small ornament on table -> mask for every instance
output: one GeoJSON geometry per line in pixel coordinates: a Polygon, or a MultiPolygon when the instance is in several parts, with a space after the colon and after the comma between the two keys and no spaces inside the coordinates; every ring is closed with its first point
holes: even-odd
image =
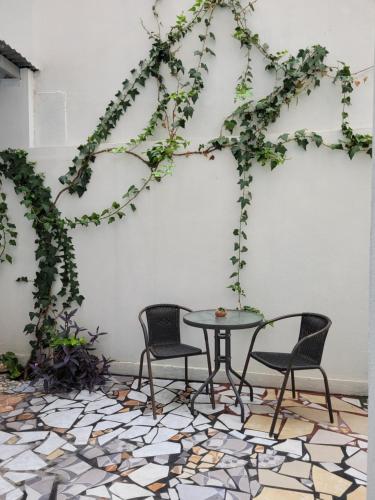
{"type": "Polygon", "coordinates": [[[218,318],[226,317],[227,313],[226,309],[222,307],[218,307],[215,312],[215,316],[218,318]]]}

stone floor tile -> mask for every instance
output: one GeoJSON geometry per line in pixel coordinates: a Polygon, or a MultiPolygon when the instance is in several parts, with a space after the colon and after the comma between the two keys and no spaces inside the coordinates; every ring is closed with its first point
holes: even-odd
{"type": "Polygon", "coordinates": [[[129,478],[134,482],[142,486],[146,486],[159,480],[167,477],[169,472],[169,467],[161,465],[150,463],[146,465],[129,474],[129,478]]]}
{"type": "Polygon", "coordinates": [[[368,431],[368,421],[367,417],[354,414],[345,412],[340,412],[340,416],[342,419],[352,432],[359,434],[367,435],[368,431]]]}
{"type": "Polygon", "coordinates": [[[273,487],[278,488],[283,488],[291,490],[308,491],[310,490],[296,479],[292,477],[283,475],[272,471],[267,469],[260,469],[258,472],[258,480],[261,485],[273,487]]]}
{"type": "Polygon", "coordinates": [[[165,442],[159,443],[157,444],[147,445],[141,448],[136,449],[133,453],[133,456],[138,458],[143,457],[150,457],[160,455],[165,455],[165,454],[169,455],[176,454],[180,453],[181,449],[181,445],[178,443],[170,442],[165,442]]]}
{"type": "Polygon", "coordinates": [[[118,437],[118,439],[132,439],[143,436],[144,435],[148,433],[151,429],[151,427],[147,426],[133,426],[123,431],[118,437]]]}
{"type": "Polygon", "coordinates": [[[332,408],[335,410],[358,414],[361,415],[367,415],[366,411],[363,410],[357,406],[356,406],[344,401],[338,397],[332,396],[331,399],[332,408]]]}
{"type": "Polygon", "coordinates": [[[314,500],[314,495],[309,493],[293,491],[284,489],[273,488],[265,487],[261,492],[256,498],[258,500],[314,500]]]}
{"type": "Polygon", "coordinates": [[[19,454],[29,449],[29,446],[25,444],[26,445],[20,445],[16,444],[14,445],[2,444],[4,445],[0,445],[0,460],[6,460],[19,454]]]}
{"type": "Polygon", "coordinates": [[[163,389],[155,394],[155,398],[156,402],[165,405],[163,404],[167,404],[173,401],[173,400],[176,396],[174,393],[167,389],[163,389]]]}
{"type": "Polygon", "coordinates": [[[310,443],[317,444],[322,444],[335,445],[340,446],[345,445],[354,440],[352,437],[347,435],[322,429],[319,429],[313,436],[309,441],[310,443]]]}
{"type": "Polygon", "coordinates": [[[104,415],[100,415],[92,413],[93,414],[88,414],[84,415],[76,422],[75,427],[75,428],[80,427],[85,427],[93,424],[97,422],[104,417],[102,416],[104,415]]]}
{"type": "Polygon", "coordinates": [[[355,454],[345,461],[347,465],[356,469],[363,473],[367,473],[367,453],[361,450],[355,454]]]}
{"type": "Polygon", "coordinates": [[[302,442],[298,440],[294,439],[287,439],[287,440],[281,443],[274,446],[273,449],[277,451],[294,455],[302,456],[302,442]]]}
{"type": "Polygon", "coordinates": [[[299,437],[311,434],[314,428],[314,424],[310,422],[303,421],[296,418],[287,418],[284,424],[281,429],[281,431],[278,436],[279,439],[283,439],[299,437]]]}
{"type": "Polygon", "coordinates": [[[305,446],[310,456],[312,462],[318,462],[341,463],[344,456],[343,452],[339,446],[324,445],[316,444],[306,444],[305,446]]]}
{"type": "Polygon", "coordinates": [[[227,414],[223,414],[218,417],[218,418],[228,429],[232,429],[241,430],[243,426],[243,424],[240,417],[236,415],[227,414]]]}
{"type": "Polygon", "coordinates": [[[162,425],[166,427],[171,428],[178,430],[184,429],[186,427],[192,422],[193,418],[192,416],[183,416],[177,415],[173,413],[168,413],[161,421],[162,425]]]}
{"type": "Polygon", "coordinates": [[[294,461],[284,462],[279,471],[281,475],[282,474],[294,477],[301,478],[306,478],[306,479],[310,477],[311,467],[310,463],[297,460],[292,460],[294,461]]]}
{"type": "Polygon", "coordinates": [[[67,429],[71,427],[81,414],[83,409],[78,408],[77,409],[65,410],[53,412],[46,415],[42,415],[41,418],[45,425],[47,425],[50,427],[55,427],[67,429]]]}
{"type": "Polygon", "coordinates": [[[22,491],[22,490],[18,488],[11,491],[5,495],[5,500],[22,500],[24,497],[24,491],[22,491]]]}
{"type": "Polygon", "coordinates": [[[47,465],[46,462],[37,455],[31,450],[27,450],[14,458],[5,464],[4,465],[5,468],[12,471],[30,471],[39,470],[43,468],[47,465]]]}
{"type": "MultiPolygon", "coordinates": [[[[315,409],[307,407],[293,407],[289,410],[308,420],[321,424],[330,424],[330,421],[328,411],[320,410],[315,409]]],[[[334,425],[338,425],[338,419],[337,414],[338,413],[334,412],[334,425]]]]}
{"type": "Polygon", "coordinates": [[[309,394],[311,393],[300,392],[300,397],[301,395],[302,399],[306,400],[312,403],[316,403],[322,405],[323,405],[327,402],[326,401],[325,395],[314,393],[309,394]]]}
{"type": "Polygon", "coordinates": [[[5,480],[6,479],[0,477],[0,495],[4,495],[15,489],[13,485],[9,482],[5,480]]]}
{"type": "MultiPolygon", "coordinates": [[[[139,394],[136,377],[113,377],[101,389],[91,393],[84,391],[55,395],[44,395],[39,387],[34,393],[7,394],[18,398],[0,418],[0,449],[6,458],[0,459],[0,476],[14,488],[4,496],[4,500],[22,500],[27,485],[30,499],[44,499],[38,484],[58,477],[57,494],[59,500],[109,498],[116,500],[129,497],[129,486],[133,492],[130,498],[158,498],[167,500],[200,499],[247,500],[253,498],[286,500],[313,499],[312,462],[316,463],[313,476],[319,486],[329,477],[345,490],[344,495],[363,495],[366,478],[364,465],[367,448],[364,405],[356,398],[333,396],[335,411],[340,427],[328,423],[323,394],[298,393],[296,400],[288,390],[283,403],[282,423],[278,437],[270,439],[268,435],[278,392],[273,389],[254,388],[254,402],[245,406],[251,409],[250,425],[243,430],[233,392],[227,384],[215,385],[217,406],[214,411],[206,394],[197,405],[198,414],[192,417],[189,404],[190,391],[185,391],[182,381],[160,381],[157,420],[153,419],[150,406],[145,404],[149,391],[145,383],[139,394]],[[257,475],[267,484],[261,486],[257,475]],[[157,475],[156,471],[163,471],[163,477],[157,475]]],[[[334,500],[336,491],[326,491],[321,487],[320,500],[334,500]]],[[[22,391],[23,384],[12,382],[8,387],[22,391]]],[[[249,391],[245,388],[243,396],[249,400],[249,391]]],[[[0,374],[0,389],[4,387],[0,374]]]]}
{"type": "Polygon", "coordinates": [[[111,498],[111,496],[106,487],[107,486],[101,486],[93,488],[87,490],[86,493],[87,495],[91,495],[95,497],[106,498],[111,498]]]}
{"type": "Polygon", "coordinates": [[[66,440],[61,438],[61,437],[54,432],[51,432],[48,437],[41,445],[34,449],[34,451],[41,454],[48,455],[65,444],[66,444],[66,440]]]}
{"type": "Polygon", "coordinates": [[[359,486],[359,487],[354,490],[354,491],[347,494],[347,500],[366,500],[367,498],[367,488],[363,486],[359,486]]]}
{"type": "Polygon", "coordinates": [[[24,432],[18,432],[15,434],[19,436],[17,443],[18,444],[24,444],[42,440],[46,439],[49,433],[49,431],[26,431],[24,432]]]}
{"type": "Polygon", "coordinates": [[[93,427],[94,426],[89,426],[85,427],[76,427],[72,429],[69,430],[69,434],[73,435],[75,438],[75,442],[74,440],[75,445],[86,445],[90,437],[93,427]]]}
{"type": "Polygon", "coordinates": [[[142,497],[155,495],[150,491],[133,484],[122,482],[116,482],[110,487],[110,491],[119,498],[123,500],[131,500],[142,497]]]}
{"type": "MultiPolygon", "coordinates": [[[[262,415],[252,415],[246,422],[244,427],[246,428],[269,433],[272,423],[273,417],[262,415]]],[[[278,418],[275,429],[275,433],[278,433],[282,420],[281,418],[278,418]]]]}
{"type": "Polygon", "coordinates": [[[341,497],[348,489],[351,485],[351,482],[339,476],[325,470],[320,467],[314,465],[312,471],[312,477],[314,484],[315,490],[319,492],[324,493],[330,494],[334,496],[341,497]]]}
{"type": "Polygon", "coordinates": [[[198,486],[187,484],[180,484],[176,487],[180,500],[191,500],[192,498],[195,500],[224,500],[225,494],[225,490],[219,488],[198,486]]]}
{"type": "Polygon", "coordinates": [[[276,400],[277,398],[275,389],[267,389],[266,395],[263,398],[264,401],[276,400]]]}

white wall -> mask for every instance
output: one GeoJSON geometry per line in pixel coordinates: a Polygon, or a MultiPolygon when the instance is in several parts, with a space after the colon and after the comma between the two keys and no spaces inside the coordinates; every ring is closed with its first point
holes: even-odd
{"type": "MultiPolygon", "coordinates": [[[[367,469],[369,481],[367,498],[373,498],[375,494],[375,428],[374,424],[375,418],[375,358],[374,354],[375,350],[375,182],[374,169],[375,161],[373,159],[372,180],[371,224],[370,257],[370,272],[369,287],[370,291],[369,312],[369,324],[368,347],[369,347],[368,360],[369,374],[368,372],[369,387],[368,391],[369,403],[369,448],[367,469]]],[[[375,127],[375,108],[374,106],[373,123],[375,127]]],[[[375,132],[373,132],[373,137],[375,140],[375,132]]],[[[375,86],[374,88],[374,96],[375,94],[375,86]]]]}
{"type": "MultiPolygon", "coordinates": [[[[370,216],[370,160],[363,156],[351,161],[342,153],[312,149],[305,153],[291,146],[288,163],[273,172],[254,167],[253,202],[250,213],[248,267],[242,279],[248,291],[248,302],[261,308],[268,317],[305,310],[327,313],[333,320],[324,358],[333,390],[359,393],[367,390],[368,257],[370,216]]],[[[145,305],[167,300],[197,308],[235,305],[235,299],[226,287],[231,269],[232,230],[238,219],[236,166],[229,152],[221,152],[212,162],[199,158],[179,160],[174,174],[139,199],[137,212],[118,224],[74,231],[82,292],[87,297],[79,314],[83,324],[92,328],[98,324],[111,333],[103,341],[102,350],[117,360],[116,370],[134,372],[143,341],[136,314],[145,305]]],[[[31,43],[25,44],[25,33],[14,24],[8,43],[30,47],[24,54],[42,70],[35,77],[35,146],[29,153],[46,175],[46,182],[58,191],[58,176],[65,172],[78,144],[91,132],[104,108],[136,62],[146,55],[150,43],[138,20],[153,26],[148,0],[79,1],[33,0],[31,13],[25,10],[31,24],[31,43]]],[[[372,22],[375,6],[371,0],[299,2],[258,1],[251,25],[274,51],[287,48],[292,54],[302,47],[320,42],[330,50],[329,61],[346,60],[355,71],[372,64],[375,29],[372,22]]],[[[231,35],[234,26],[228,13],[220,11],[215,21],[217,59],[210,60],[210,72],[195,117],[185,131],[193,145],[217,136],[223,118],[233,107],[233,90],[244,62],[231,35]]],[[[33,234],[14,195],[9,194],[20,234],[14,265],[1,267],[0,348],[26,354],[28,347],[22,329],[32,305],[30,285],[15,284],[16,276],[34,274],[33,234]]],[[[81,200],[66,195],[59,206],[65,215],[75,215],[106,207],[146,173],[143,165],[134,159],[108,156],[97,161],[89,191],[81,200]]],[[[325,134],[329,140],[336,137],[340,122],[340,91],[329,80],[311,95],[285,111],[271,132],[275,135],[305,127],[325,134]]],[[[155,107],[155,88],[151,83],[115,131],[110,141],[120,143],[137,134],[155,107]]],[[[372,74],[366,83],[358,88],[351,111],[351,122],[358,131],[371,128],[372,74]]],[[[259,343],[265,349],[283,349],[295,341],[295,329],[273,329],[259,343]]],[[[255,95],[256,99],[270,90],[273,80],[263,73],[261,57],[254,56],[255,95]]],[[[234,365],[241,370],[251,332],[233,333],[234,365]]],[[[168,27],[177,12],[190,2],[161,1],[161,16],[168,27]]],[[[253,379],[258,383],[279,383],[276,377],[262,367],[252,365],[253,379]]],[[[7,10],[7,19],[20,0],[0,0],[0,34],[4,28],[2,10],[7,10]]],[[[196,34],[188,37],[183,53],[188,62],[198,43],[196,34]]],[[[185,341],[202,345],[202,333],[185,327],[185,341]]],[[[307,387],[319,388],[312,373],[305,373],[300,383],[307,387]]],[[[179,362],[170,362],[159,374],[177,374],[179,362]]],[[[202,377],[204,362],[194,359],[194,377],[202,377]]],[[[7,193],[13,188],[5,183],[7,193]]]]}

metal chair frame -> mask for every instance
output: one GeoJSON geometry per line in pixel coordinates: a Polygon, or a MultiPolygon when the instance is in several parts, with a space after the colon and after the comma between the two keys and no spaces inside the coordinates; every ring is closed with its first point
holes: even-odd
{"type": "MultiPolygon", "coordinates": [[[[168,307],[175,308],[189,312],[193,311],[186,307],[174,304],[167,304],[164,303],[160,304],[156,304],[148,306],[141,310],[138,316],[138,318],[141,324],[144,336],[145,344],[145,349],[141,352],[140,362],[138,384],[138,391],[141,387],[144,358],[145,353],[146,354],[146,358],[148,370],[153,418],[156,419],[156,409],[155,396],[151,363],[154,361],[185,357],[185,388],[188,389],[188,357],[195,356],[206,355],[209,377],[212,373],[212,369],[207,330],[204,330],[204,336],[206,351],[185,355],[175,356],[177,355],[158,357],[153,355],[149,348],[153,346],[149,342],[149,337],[148,330],[145,323],[142,318],[143,314],[151,309],[161,307],[168,307]]],[[[211,381],[210,385],[211,395],[211,401],[213,405],[214,403],[213,382],[211,381]]],[[[207,387],[207,395],[208,393],[208,385],[207,387]]]]}
{"type": "MultiPolygon", "coordinates": [[[[299,317],[312,316],[318,317],[326,321],[326,325],[320,330],[305,336],[296,343],[291,353],[288,365],[286,369],[280,369],[269,363],[255,359],[262,364],[281,373],[285,374],[281,388],[270,431],[268,436],[273,436],[275,427],[277,422],[277,418],[280,411],[281,405],[288,381],[289,375],[291,375],[292,395],[295,399],[295,384],[294,371],[299,370],[305,370],[316,369],[320,370],[324,380],[326,401],[331,424],[334,422],[328,380],[326,373],[320,364],[311,359],[311,365],[307,365],[302,367],[293,368],[293,363],[297,356],[300,348],[305,342],[321,335],[325,335],[322,347],[323,352],[324,346],[325,338],[332,323],[330,319],[324,315],[313,313],[300,313],[281,316],[262,323],[254,332],[244,367],[239,388],[239,394],[241,392],[246,376],[250,359],[253,355],[253,348],[257,337],[261,330],[270,324],[281,320],[295,317],[299,317]]],[[[254,399],[251,393],[251,401],[254,399]]]]}

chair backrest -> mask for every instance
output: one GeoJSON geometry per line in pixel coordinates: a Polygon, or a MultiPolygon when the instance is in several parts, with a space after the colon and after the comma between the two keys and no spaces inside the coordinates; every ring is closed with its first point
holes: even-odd
{"type": "Polygon", "coordinates": [[[311,334],[316,333],[313,337],[303,342],[299,348],[297,349],[298,353],[306,356],[318,364],[320,364],[323,353],[324,346],[329,329],[331,325],[331,320],[327,317],[323,315],[312,313],[303,313],[301,319],[299,338],[299,341],[311,334]]]}
{"type": "Polygon", "coordinates": [[[176,343],[180,343],[180,310],[191,311],[188,308],[173,304],[156,304],[144,308],[139,314],[139,318],[145,334],[145,338],[149,345],[156,345],[176,343]],[[142,318],[143,313],[145,313],[147,321],[147,333],[142,318]]]}

